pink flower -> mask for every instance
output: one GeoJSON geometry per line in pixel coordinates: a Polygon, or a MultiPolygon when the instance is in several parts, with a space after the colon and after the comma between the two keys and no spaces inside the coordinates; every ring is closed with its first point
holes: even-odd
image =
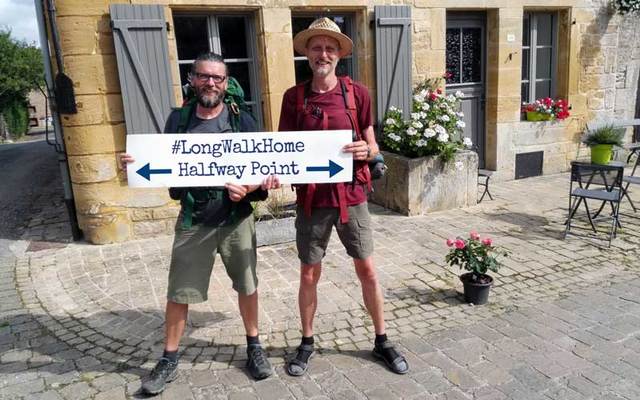
{"type": "Polygon", "coordinates": [[[446,243],[448,247],[452,247],[455,243],[455,241],[454,240],[449,238],[449,239],[446,240],[446,243]]]}
{"type": "Polygon", "coordinates": [[[486,238],[482,240],[482,244],[486,246],[491,246],[492,244],[492,239],[490,238],[486,238]]]}
{"type": "Polygon", "coordinates": [[[463,239],[457,239],[454,244],[455,244],[456,249],[463,249],[467,246],[466,245],[463,239]]]}
{"type": "Polygon", "coordinates": [[[480,235],[475,231],[471,231],[470,234],[470,238],[473,240],[478,240],[480,239],[480,235]]]}

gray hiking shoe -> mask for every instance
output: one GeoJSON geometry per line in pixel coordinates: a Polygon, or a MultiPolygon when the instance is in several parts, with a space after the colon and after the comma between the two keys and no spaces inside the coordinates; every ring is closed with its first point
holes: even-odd
{"type": "Polygon", "coordinates": [[[178,362],[171,362],[168,358],[162,357],[151,372],[149,376],[142,384],[141,388],[144,393],[154,395],[162,392],[165,388],[166,384],[176,379],[178,375],[178,362]]]}
{"type": "Polygon", "coordinates": [[[270,376],[273,372],[272,367],[263,348],[259,345],[249,345],[247,348],[247,353],[248,357],[247,362],[247,367],[251,375],[254,379],[259,380],[264,379],[270,376]]]}

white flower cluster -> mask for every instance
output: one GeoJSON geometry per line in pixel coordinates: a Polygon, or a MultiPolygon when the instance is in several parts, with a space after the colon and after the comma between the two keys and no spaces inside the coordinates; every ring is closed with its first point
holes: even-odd
{"type": "Polygon", "coordinates": [[[467,139],[461,140],[461,133],[466,126],[463,120],[464,115],[460,110],[460,103],[465,94],[459,91],[445,95],[440,89],[434,90],[424,88],[414,92],[412,111],[406,120],[401,109],[390,107],[384,119],[384,143],[388,148],[401,154],[418,155],[427,155],[439,150],[459,146],[471,147],[471,141],[467,139]]]}

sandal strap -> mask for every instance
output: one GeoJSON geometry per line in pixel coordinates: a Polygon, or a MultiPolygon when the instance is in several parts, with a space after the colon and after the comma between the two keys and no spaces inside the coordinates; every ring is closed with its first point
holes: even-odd
{"type": "Polygon", "coordinates": [[[300,344],[297,348],[296,350],[299,352],[301,351],[305,351],[311,353],[315,352],[314,351],[314,347],[313,345],[305,344],[300,344]]]}

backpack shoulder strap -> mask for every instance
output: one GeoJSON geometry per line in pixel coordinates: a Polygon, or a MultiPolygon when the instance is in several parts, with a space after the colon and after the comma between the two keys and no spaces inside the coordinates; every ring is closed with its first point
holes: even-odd
{"type": "Polygon", "coordinates": [[[183,105],[183,107],[177,109],[180,113],[179,119],[177,127],[177,133],[185,133],[187,130],[190,118],[194,111],[196,102],[194,98],[183,105]]]}
{"type": "Polygon", "coordinates": [[[295,86],[296,94],[296,124],[298,129],[301,129],[301,124],[304,110],[306,106],[307,102],[307,92],[309,84],[310,86],[310,81],[306,81],[300,83],[295,86]]]}
{"type": "Polygon", "coordinates": [[[360,129],[358,121],[357,108],[355,97],[354,86],[353,81],[350,77],[346,76],[347,77],[339,77],[339,82],[341,86],[342,94],[345,105],[355,133],[353,140],[361,140],[362,138],[360,129]]]}

